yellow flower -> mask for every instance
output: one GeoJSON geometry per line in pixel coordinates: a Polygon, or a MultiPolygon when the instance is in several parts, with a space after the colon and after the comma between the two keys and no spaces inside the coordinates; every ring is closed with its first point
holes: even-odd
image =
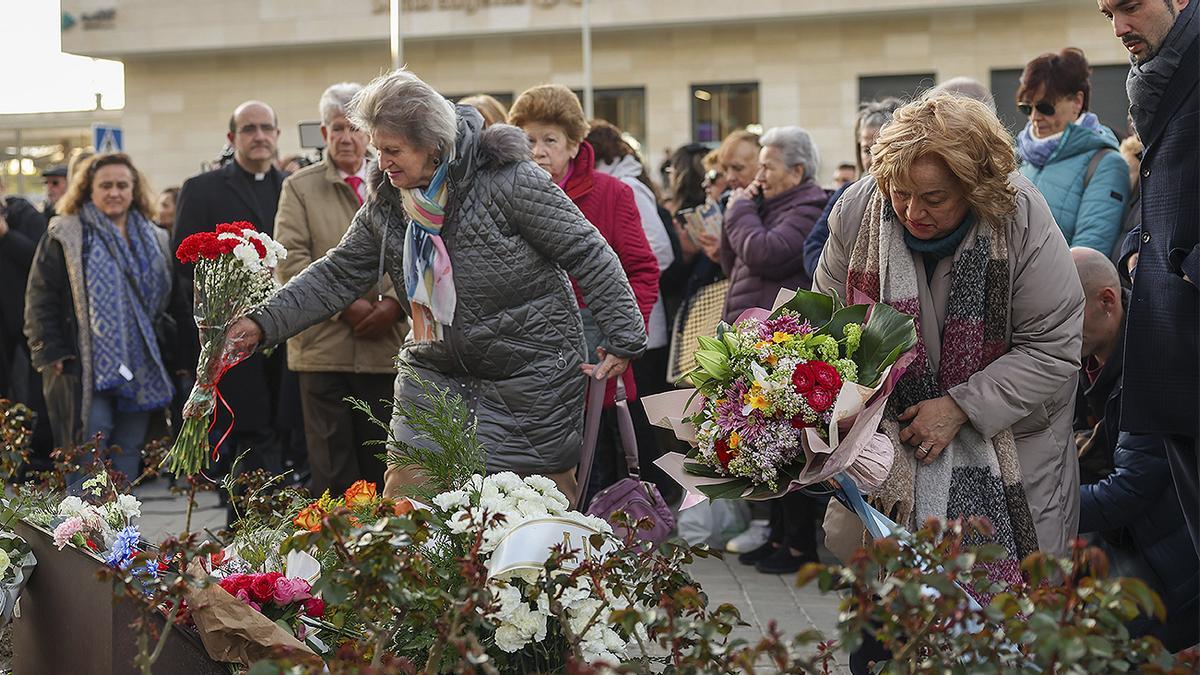
{"type": "Polygon", "coordinates": [[[740,435],[735,431],[731,432],[729,437],[728,444],[731,449],[737,448],[740,444],[740,435]]]}
{"type": "Polygon", "coordinates": [[[766,357],[765,361],[770,365],[774,366],[778,363],[778,358],[775,354],[771,354],[766,357]]]}
{"type": "Polygon", "coordinates": [[[790,341],[794,338],[793,334],[785,332],[775,332],[773,335],[772,340],[775,344],[779,344],[784,343],[790,341]]]}
{"type": "Polygon", "coordinates": [[[771,342],[765,341],[760,341],[754,344],[755,350],[760,350],[771,346],[771,342]]]}
{"type": "Polygon", "coordinates": [[[762,395],[760,385],[756,382],[752,387],[750,391],[743,395],[743,403],[754,409],[760,410],[764,410],[768,407],[768,403],[766,397],[762,395]]]}

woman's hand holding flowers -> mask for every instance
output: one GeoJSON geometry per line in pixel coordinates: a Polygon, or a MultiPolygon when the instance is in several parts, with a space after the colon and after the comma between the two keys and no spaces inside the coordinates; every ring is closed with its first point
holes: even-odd
{"type": "Polygon", "coordinates": [[[924,464],[932,463],[955,437],[968,418],[951,396],[945,395],[938,398],[922,401],[906,409],[899,417],[900,422],[910,421],[908,425],[900,431],[900,440],[916,448],[916,458],[924,464]]]}

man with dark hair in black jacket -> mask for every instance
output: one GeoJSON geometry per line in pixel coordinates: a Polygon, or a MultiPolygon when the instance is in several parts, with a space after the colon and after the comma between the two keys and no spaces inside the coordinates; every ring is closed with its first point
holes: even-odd
{"type": "Polygon", "coordinates": [[[1071,250],[1085,294],[1083,340],[1082,409],[1077,410],[1077,423],[1085,418],[1092,433],[1080,442],[1081,491],[1079,531],[1110,555],[1112,575],[1139,577],[1148,583],[1161,597],[1167,609],[1166,623],[1141,618],[1129,626],[1134,632],[1154,634],[1174,652],[1195,644],[1200,633],[1200,560],[1192,547],[1161,437],[1150,434],[1136,434],[1118,431],[1122,392],[1123,339],[1126,313],[1117,271],[1105,254],[1086,247],[1071,250]]]}
{"type": "Polygon", "coordinates": [[[43,400],[40,376],[31,364],[29,351],[22,330],[25,303],[24,292],[36,246],[46,230],[47,222],[34,206],[24,199],[5,195],[5,184],[0,177],[0,289],[4,289],[0,294],[0,396],[27,405],[37,414],[32,440],[35,460],[42,464],[47,463],[53,442],[43,400]]]}

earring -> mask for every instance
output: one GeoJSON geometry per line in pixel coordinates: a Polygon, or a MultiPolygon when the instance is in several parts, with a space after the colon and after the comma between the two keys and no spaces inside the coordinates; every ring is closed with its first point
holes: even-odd
{"type": "Polygon", "coordinates": [[[433,161],[433,165],[436,167],[440,166],[441,162],[441,158],[439,157],[435,157],[433,161]]]}

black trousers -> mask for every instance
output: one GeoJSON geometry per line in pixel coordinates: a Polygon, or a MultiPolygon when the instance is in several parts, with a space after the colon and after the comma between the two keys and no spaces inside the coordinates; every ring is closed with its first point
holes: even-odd
{"type": "Polygon", "coordinates": [[[1198,554],[1200,554],[1200,502],[1200,468],[1198,468],[1198,452],[1200,452],[1196,437],[1173,435],[1164,435],[1163,440],[1172,475],[1177,491],[1188,530],[1198,554]]]}
{"type": "Polygon", "coordinates": [[[393,399],[394,376],[390,374],[373,374],[338,372],[298,372],[309,466],[311,473],[310,492],[317,497],[327,488],[336,497],[357,480],[363,479],[375,482],[382,493],[385,464],[375,456],[386,452],[385,446],[371,441],[387,441],[387,431],[350,406],[344,399],[350,397],[370,403],[375,416],[384,421],[390,420],[392,411],[387,402],[393,399]]]}

